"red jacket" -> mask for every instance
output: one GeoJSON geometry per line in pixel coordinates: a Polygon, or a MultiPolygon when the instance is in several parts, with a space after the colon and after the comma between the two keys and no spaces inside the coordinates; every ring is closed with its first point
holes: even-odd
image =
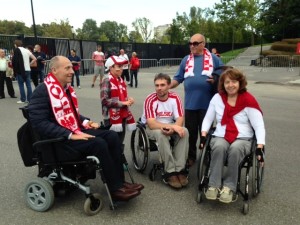
{"type": "Polygon", "coordinates": [[[132,57],[130,60],[130,66],[131,64],[130,70],[138,70],[140,66],[140,60],[136,57],[132,57]]]}

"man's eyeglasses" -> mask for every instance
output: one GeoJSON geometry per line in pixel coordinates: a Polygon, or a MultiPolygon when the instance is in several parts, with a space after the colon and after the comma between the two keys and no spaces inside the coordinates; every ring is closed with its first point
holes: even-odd
{"type": "Polygon", "coordinates": [[[189,46],[194,45],[192,46],[196,47],[203,43],[203,41],[199,42],[189,42],[189,46]]]}

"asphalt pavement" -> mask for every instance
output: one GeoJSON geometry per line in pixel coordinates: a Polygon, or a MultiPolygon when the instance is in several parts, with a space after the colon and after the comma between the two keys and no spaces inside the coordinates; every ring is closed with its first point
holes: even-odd
{"type": "MultiPolygon", "coordinates": [[[[145,188],[139,197],[119,207],[114,211],[110,211],[108,198],[99,178],[89,181],[92,190],[101,194],[104,200],[104,209],[97,215],[89,217],[84,214],[83,207],[85,196],[81,191],[76,191],[68,196],[56,198],[54,206],[48,211],[43,213],[36,212],[28,208],[25,203],[24,191],[25,185],[37,176],[37,167],[24,167],[18,149],[16,135],[17,130],[25,121],[19,109],[21,105],[16,103],[16,99],[6,98],[0,100],[0,112],[1,116],[0,125],[0,150],[2,154],[0,160],[0,192],[0,225],[9,225],[60,224],[64,225],[99,224],[135,224],[156,225],[164,224],[169,225],[220,224],[299,224],[300,218],[299,164],[300,128],[299,114],[300,110],[300,85],[299,67],[290,72],[285,68],[268,68],[263,71],[258,67],[249,65],[240,67],[248,77],[248,89],[258,100],[263,110],[267,133],[266,154],[267,154],[264,184],[262,193],[250,202],[250,211],[248,215],[242,215],[241,210],[243,205],[242,196],[236,202],[229,204],[224,204],[217,201],[204,200],[203,204],[197,204],[195,200],[198,181],[196,175],[197,166],[193,166],[190,171],[188,187],[181,190],[174,190],[164,184],[158,175],[153,183],[147,176],[153,162],[157,160],[157,153],[151,153],[149,164],[145,173],[141,174],[134,170],[131,158],[130,145],[130,132],[126,133],[125,146],[125,153],[135,180],[144,184],[145,188]]],[[[153,80],[155,73],[164,72],[173,76],[178,67],[164,67],[160,68],[141,69],[138,76],[139,82],[138,88],[128,88],[129,95],[135,99],[135,103],[131,108],[135,118],[140,117],[144,100],[149,93],[154,91],[153,80]]],[[[99,87],[91,88],[92,75],[81,76],[81,89],[75,89],[79,100],[80,113],[100,122],[102,120],[99,87]]],[[[183,97],[183,84],[174,90],[183,97]]],[[[15,91],[19,97],[18,83],[14,82],[15,91]]]]}

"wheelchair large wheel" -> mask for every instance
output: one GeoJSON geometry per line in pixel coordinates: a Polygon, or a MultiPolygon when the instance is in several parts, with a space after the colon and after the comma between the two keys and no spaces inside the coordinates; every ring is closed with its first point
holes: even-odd
{"type": "Polygon", "coordinates": [[[252,175],[252,196],[255,197],[261,192],[262,185],[263,181],[264,170],[264,166],[261,166],[261,164],[257,159],[256,155],[254,154],[253,153],[253,158],[252,175]]]}
{"type": "Polygon", "coordinates": [[[144,128],[141,124],[137,124],[137,126],[136,130],[132,132],[131,138],[131,142],[132,158],[135,168],[137,171],[142,172],[145,170],[148,162],[148,153],[149,147],[148,138],[146,132],[144,128]]]}
{"type": "Polygon", "coordinates": [[[95,215],[100,211],[102,210],[103,206],[103,201],[100,195],[101,194],[95,193],[87,198],[84,204],[84,211],[87,215],[91,216],[95,215]]]}
{"type": "Polygon", "coordinates": [[[42,178],[37,178],[32,181],[28,183],[26,187],[24,192],[27,205],[32,209],[36,211],[43,212],[48,210],[53,205],[54,201],[54,192],[52,187],[50,183],[46,180],[42,178]]]}
{"type": "Polygon", "coordinates": [[[208,169],[210,162],[210,152],[208,150],[208,146],[206,145],[202,150],[200,158],[198,161],[198,165],[197,174],[198,180],[201,182],[206,174],[209,168],[208,169]]]}

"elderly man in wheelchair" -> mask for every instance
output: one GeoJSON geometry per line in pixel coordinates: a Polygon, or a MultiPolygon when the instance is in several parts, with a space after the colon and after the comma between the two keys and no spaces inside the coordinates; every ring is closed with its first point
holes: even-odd
{"type": "Polygon", "coordinates": [[[215,119],[216,121],[216,127],[210,138],[210,143],[207,143],[211,150],[210,154],[209,175],[208,187],[205,193],[206,199],[213,200],[219,199],[220,202],[229,203],[233,201],[233,195],[237,190],[237,186],[239,175],[239,167],[244,158],[251,153],[251,146],[254,135],[257,141],[256,152],[257,157],[262,163],[264,160],[265,130],[262,112],[256,99],[247,91],[246,87],[247,83],[246,78],[239,70],[232,68],[224,71],[220,77],[219,86],[219,93],[214,96],[211,101],[202,125],[200,149],[204,147],[208,133],[215,119]],[[227,169],[224,174],[223,168],[226,163],[227,169]]]}
{"type": "Polygon", "coordinates": [[[147,97],[144,103],[144,112],[142,117],[142,121],[146,126],[146,131],[150,139],[156,140],[158,147],[158,151],[164,166],[164,181],[170,186],[174,188],[180,188],[185,187],[188,183],[186,168],[186,164],[188,151],[188,130],[183,125],[184,121],[183,110],[180,98],[175,92],[169,92],[169,88],[171,81],[169,75],[161,73],[155,76],[154,81],[156,91],[149,95],[147,97]],[[174,140],[173,148],[170,143],[170,139],[174,140]]]}
{"type": "Polygon", "coordinates": [[[100,125],[79,114],[78,104],[76,95],[73,89],[70,85],[74,72],[72,68],[72,63],[65,56],[54,56],[50,62],[50,72],[44,82],[35,89],[28,107],[29,120],[34,131],[43,139],[56,138],[62,137],[66,140],[61,144],[80,154],[84,158],[87,156],[96,156],[100,161],[103,172],[112,200],[119,201],[127,201],[139,195],[143,185],[126,183],[121,158],[121,145],[117,133],[113,131],[98,129],[100,125]]]}

